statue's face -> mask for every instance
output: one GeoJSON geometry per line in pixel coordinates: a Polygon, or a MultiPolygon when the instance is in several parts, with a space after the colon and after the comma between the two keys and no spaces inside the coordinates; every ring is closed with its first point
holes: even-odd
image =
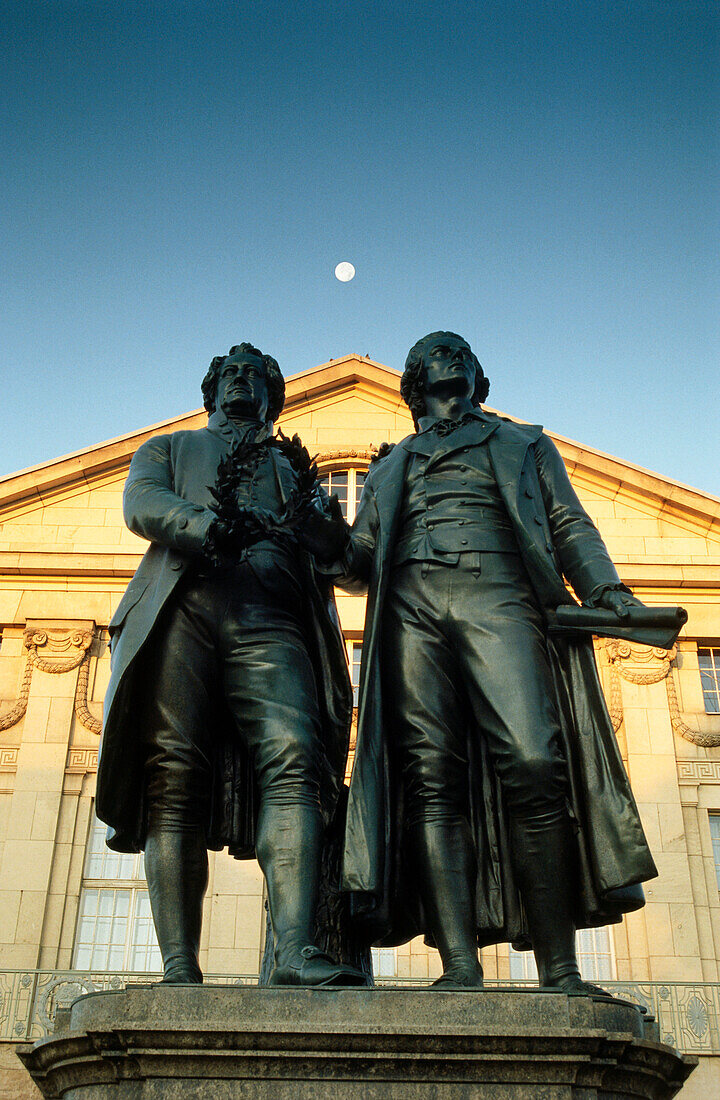
{"type": "Polygon", "coordinates": [[[456,393],[460,396],[472,397],[475,389],[476,375],[476,368],[469,345],[461,338],[447,335],[438,339],[437,343],[431,342],[424,352],[425,376],[425,387],[428,394],[443,391],[456,393]]]}
{"type": "Polygon", "coordinates": [[[265,365],[261,357],[248,352],[238,352],[224,360],[218,379],[216,397],[216,405],[221,408],[227,416],[240,417],[265,421],[268,407],[268,391],[265,365]]]}

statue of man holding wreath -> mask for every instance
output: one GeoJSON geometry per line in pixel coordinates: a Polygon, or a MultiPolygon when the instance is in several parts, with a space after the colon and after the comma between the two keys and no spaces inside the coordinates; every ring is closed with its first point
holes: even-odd
{"type": "Polygon", "coordinates": [[[345,543],[345,527],[336,505],[319,494],[315,468],[299,440],[273,434],[273,423],[283,407],[285,387],[277,362],[246,342],[213,361],[201,387],[209,417],[207,428],[152,437],[134,455],[124,493],[124,516],[130,529],[151,543],[110,624],[113,654],[97,789],[96,813],[109,825],[108,844],[117,851],[144,851],[149,893],[167,983],[202,982],[198,958],[203,901],[208,877],[207,849],[227,848],[238,858],[257,856],[266,879],[274,942],[272,985],[365,984],[365,975],[350,965],[340,965],[317,947],[316,918],[323,839],[337,807],[346,761],[353,698],[330,584],[317,572],[312,556],[314,525],[322,528],[328,553],[345,543]]]}

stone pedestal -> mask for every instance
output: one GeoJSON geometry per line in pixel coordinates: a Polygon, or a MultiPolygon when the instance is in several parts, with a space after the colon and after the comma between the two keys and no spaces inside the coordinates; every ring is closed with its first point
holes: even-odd
{"type": "Polygon", "coordinates": [[[83,996],[72,1007],[61,1031],[25,1049],[20,1055],[44,1096],[78,1100],[351,1100],[571,1100],[672,1097],[679,1089],[697,1062],[658,1042],[653,1023],[648,1024],[634,1007],[581,997],[518,990],[458,993],[422,989],[324,990],[157,985],[83,996]]]}

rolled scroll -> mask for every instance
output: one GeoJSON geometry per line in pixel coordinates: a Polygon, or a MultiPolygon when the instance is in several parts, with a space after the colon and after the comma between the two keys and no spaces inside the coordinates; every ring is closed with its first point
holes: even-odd
{"type": "Polygon", "coordinates": [[[685,609],[677,606],[657,607],[635,606],[628,607],[628,616],[622,619],[612,611],[604,608],[593,608],[572,604],[558,606],[554,612],[547,612],[548,630],[555,634],[569,634],[576,633],[623,639],[650,646],[669,649],[676,641],[680,630],[687,621],[688,615],[685,609]]]}

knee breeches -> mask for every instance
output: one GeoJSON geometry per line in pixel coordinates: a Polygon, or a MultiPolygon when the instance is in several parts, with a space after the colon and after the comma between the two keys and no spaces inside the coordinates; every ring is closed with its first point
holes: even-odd
{"type": "Polygon", "coordinates": [[[260,607],[244,605],[241,591],[221,579],[205,578],[193,582],[179,597],[158,629],[158,645],[152,656],[147,676],[150,687],[144,720],[147,748],[145,773],[148,803],[153,817],[201,824],[207,821],[215,755],[218,750],[217,728],[222,708],[230,713],[235,735],[250,755],[262,802],[318,805],[322,757],[318,701],[313,670],[299,622],[276,607],[260,607]]]}
{"type": "Polygon", "coordinates": [[[385,694],[390,715],[388,737],[402,769],[409,818],[448,818],[466,811],[469,786],[468,738],[482,737],[512,813],[539,813],[563,803],[567,782],[550,667],[541,617],[520,557],[512,554],[485,553],[472,555],[455,568],[412,562],[396,569],[390,580],[382,641],[385,694]]]}

